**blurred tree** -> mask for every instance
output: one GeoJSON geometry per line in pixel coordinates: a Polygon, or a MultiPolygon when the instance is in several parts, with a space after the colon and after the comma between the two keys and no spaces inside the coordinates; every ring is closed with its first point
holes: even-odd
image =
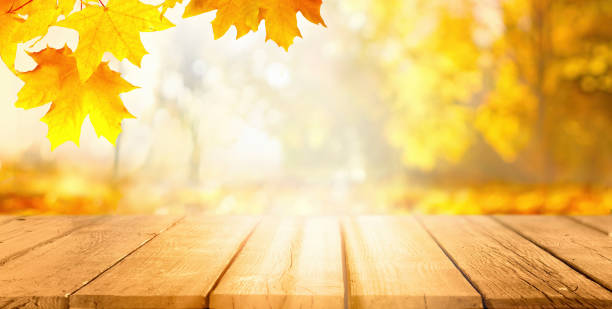
{"type": "Polygon", "coordinates": [[[402,160],[406,166],[428,171],[465,169],[466,164],[489,164],[487,174],[512,174],[513,180],[542,182],[565,181],[609,182],[612,169],[612,104],[612,28],[604,26],[612,17],[612,2],[605,0],[573,1],[532,0],[442,1],[413,0],[409,1],[367,1],[356,4],[358,8],[370,12],[369,28],[364,31],[365,57],[376,59],[375,66],[380,66],[383,87],[381,94],[388,105],[386,129],[388,140],[402,151],[402,160]],[[487,159],[492,153],[483,149],[480,144],[488,145],[499,159],[487,159]]]}

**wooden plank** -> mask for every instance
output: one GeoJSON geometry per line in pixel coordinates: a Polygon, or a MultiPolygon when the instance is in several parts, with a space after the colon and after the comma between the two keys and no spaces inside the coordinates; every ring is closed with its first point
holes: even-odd
{"type": "Polygon", "coordinates": [[[602,232],[612,237],[612,215],[601,215],[597,216],[573,216],[569,218],[571,218],[582,223],[602,232]]]}
{"type": "Polygon", "coordinates": [[[77,230],[66,236],[33,249],[18,258],[9,261],[0,267],[0,308],[67,308],[69,295],[106,270],[118,261],[176,221],[176,217],[140,216],[123,216],[119,217],[105,217],[100,221],[83,228],[77,230]]]}
{"type": "Polygon", "coordinates": [[[1,225],[7,222],[14,220],[18,216],[8,215],[0,215],[0,225],[1,225]]]}
{"type": "Polygon", "coordinates": [[[0,225],[0,265],[4,264],[9,260],[17,257],[31,249],[37,246],[64,236],[99,219],[91,216],[36,216],[28,217],[26,216],[13,219],[0,225]]]}
{"type": "Polygon", "coordinates": [[[340,231],[337,219],[328,217],[312,217],[308,218],[267,218],[263,220],[211,294],[209,308],[330,308],[343,308],[343,296],[344,296],[340,231]]]}
{"type": "Polygon", "coordinates": [[[480,296],[457,269],[434,241],[413,217],[360,217],[343,220],[343,225],[350,292],[349,304],[351,308],[482,308],[482,300],[480,296]]]}
{"type": "Polygon", "coordinates": [[[595,281],[609,289],[612,289],[612,238],[581,224],[564,217],[556,216],[497,216],[496,218],[524,237],[535,243],[595,281]]]}
{"type": "Polygon", "coordinates": [[[154,239],[70,297],[70,308],[205,308],[207,304],[206,297],[243,242],[260,219],[253,217],[227,217],[195,217],[186,219],[154,239]]]}
{"type": "Polygon", "coordinates": [[[11,220],[17,217],[16,215],[0,214],[0,222],[7,220],[11,220]]]}
{"type": "Polygon", "coordinates": [[[486,306],[490,308],[612,308],[612,293],[582,275],[529,241],[490,218],[481,216],[465,217],[435,216],[425,216],[420,218],[426,227],[484,297],[486,306]]]}

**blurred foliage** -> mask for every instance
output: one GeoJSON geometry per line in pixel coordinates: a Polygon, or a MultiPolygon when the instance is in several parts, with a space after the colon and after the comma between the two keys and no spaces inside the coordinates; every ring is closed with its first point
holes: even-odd
{"type": "Polygon", "coordinates": [[[393,195],[391,213],[411,212],[431,214],[580,214],[603,215],[612,214],[612,189],[602,186],[593,187],[574,185],[522,185],[502,183],[492,184],[469,186],[438,186],[407,189],[405,188],[393,195]]]}
{"type": "Polygon", "coordinates": [[[426,171],[464,163],[467,155],[486,156],[486,152],[473,152],[482,144],[487,145],[501,160],[491,165],[490,169],[518,169],[524,172],[514,180],[545,182],[570,180],[596,182],[609,181],[612,170],[612,88],[612,28],[604,26],[612,19],[612,2],[606,0],[568,1],[533,0],[373,1],[355,1],[354,10],[370,12],[364,35],[367,44],[363,56],[382,68],[383,101],[388,104],[387,139],[401,151],[404,165],[426,171]]]}
{"type": "MultiPolygon", "coordinates": [[[[466,214],[495,213],[608,214],[612,209],[612,49],[612,3],[608,0],[385,0],[353,0],[324,3],[323,12],[328,28],[323,32],[313,26],[309,43],[298,41],[289,53],[263,44],[263,38],[221,39],[212,46],[212,35],[202,35],[202,20],[191,19],[179,25],[182,35],[167,31],[164,39],[142,40],[154,46],[139,73],[122,63],[120,69],[129,77],[147,81],[124,99],[139,121],[126,121],[116,149],[95,139],[95,132],[84,130],[81,149],[66,145],[51,153],[46,142],[28,143],[36,134],[44,141],[45,128],[26,126],[23,114],[10,114],[13,108],[2,110],[1,120],[15,128],[0,144],[0,212],[25,213],[203,213],[282,214],[438,213],[466,214]]],[[[33,124],[42,114],[27,114],[33,124]]]]}
{"type": "Polygon", "coordinates": [[[109,213],[115,210],[121,195],[117,185],[112,185],[107,181],[80,171],[63,171],[53,166],[43,166],[29,167],[10,165],[5,163],[0,174],[0,213],[39,214],[92,214],[109,213]]]}
{"type": "Polygon", "coordinates": [[[399,180],[383,182],[370,182],[350,185],[338,182],[315,186],[298,184],[276,183],[224,186],[207,188],[186,186],[164,187],[134,181],[110,182],[103,177],[48,167],[42,170],[8,167],[0,180],[0,213],[25,214],[72,214],[141,213],[174,214],[206,213],[211,214],[290,214],[294,215],[379,214],[421,213],[430,214],[588,214],[599,215],[612,213],[612,189],[604,186],[558,185],[522,185],[503,183],[451,185],[415,185],[399,180]]]}

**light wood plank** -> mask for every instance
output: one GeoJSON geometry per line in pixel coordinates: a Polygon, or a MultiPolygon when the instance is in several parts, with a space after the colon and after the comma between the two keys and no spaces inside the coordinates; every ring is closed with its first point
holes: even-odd
{"type": "Polygon", "coordinates": [[[581,224],[575,222],[565,217],[555,216],[537,216],[497,216],[496,218],[526,238],[544,248],[573,267],[607,288],[612,290],[612,238],[581,224]]]}
{"type": "Polygon", "coordinates": [[[0,267],[0,308],[68,308],[68,296],[141,245],[177,221],[177,217],[139,216],[121,216],[119,217],[105,217],[100,221],[83,228],[77,230],[66,236],[41,246],[34,248],[18,258],[11,260],[0,267]]]}
{"type": "Polygon", "coordinates": [[[243,242],[259,220],[255,217],[224,217],[199,217],[187,218],[147,244],[70,297],[71,308],[203,308],[207,306],[206,297],[243,242]]]}
{"type": "Polygon", "coordinates": [[[0,265],[4,264],[9,260],[18,256],[39,245],[53,240],[62,237],[99,219],[98,217],[88,216],[34,216],[30,217],[26,216],[13,219],[0,225],[0,265]]]}
{"type": "Polygon", "coordinates": [[[350,294],[349,303],[352,308],[482,308],[482,300],[480,296],[457,269],[434,241],[413,217],[362,217],[343,220],[343,224],[348,274],[350,285],[350,294]]]}
{"type": "Polygon", "coordinates": [[[591,227],[600,231],[607,234],[612,237],[612,215],[601,215],[597,216],[572,216],[571,218],[591,227]]]}
{"type": "Polygon", "coordinates": [[[267,218],[262,221],[210,296],[210,308],[220,309],[227,308],[343,308],[343,297],[344,293],[343,282],[341,243],[339,225],[336,218],[321,217],[317,218],[267,218]]]}
{"type": "Polygon", "coordinates": [[[582,275],[529,241],[490,218],[481,216],[465,217],[435,216],[425,216],[420,218],[427,228],[454,260],[458,266],[481,293],[485,299],[485,303],[488,308],[612,308],[612,293],[582,275]]]}
{"type": "Polygon", "coordinates": [[[1,225],[7,222],[14,220],[18,216],[10,215],[0,215],[0,225],[1,225]]]}

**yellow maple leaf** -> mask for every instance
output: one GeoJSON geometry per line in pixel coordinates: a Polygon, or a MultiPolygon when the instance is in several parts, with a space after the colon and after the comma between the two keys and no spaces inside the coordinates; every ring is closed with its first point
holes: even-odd
{"type": "Polygon", "coordinates": [[[174,7],[179,3],[180,3],[184,0],[166,0],[161,4],[162,8],[162,16],[166,11],[166,10],[174,7]]]}
{"type": "Polygon", "coordinates": [[[57,0],[58,5],[62,13],[63,14],[67,16],[68,14],[72,12],[75,6],[76,1],[74,0],[57,0]]]}
{"type": "Polygon", "coordinates": [[[0,0],[0,56],[10,70],[15,71],[14,65],[18,44],[44,35],[48,32],[48,27],[56,21],[60,14],[60,10],[56,0],[40,0],[36,1],[22,0],[0,0]]]}
{"type": "Polygon", "coordinates": [[[4,11],[0,17],[0,56],[9,69],[14,70],[15,55],[17,51],[17,45],[19,42],[14,40],[14,35],[15,31],[25,20],[19,17],[4,11]]]}
{"type": "Polygon", "coordinates": [[[81,11],[72,14],[56,25],[79,31],[79,42],[75,54],[79,75],[84,81],[95,71],[105,52],[110,52],[119,60],[127,59],[140,67],[142,57],[147,53],[140,39],[140,32],[149,32],[163,30],[175,26],[164,17],[160,17],[158,6],[148,5],[136,0],[111,0],[104,6],[89,5],[81,11]]]}
{"type": "Polygon", "coordinates": [[[271,39],[287,51],[296,36],[302,37],[297,25],[296,14],[299,12],[312,23],[325,25],[320,13],[321,0],[192,0],[187,6],[183,17],[189,17],[212,11],[217,9],[216,18],[212,22],[215,39],[223,36],[232,25],[237,28],[237,39],[250,31],[256,31],[261,20],[265,20],[266,28],[266,41],[271,39]]]}
{"type": "Polygon", "coordinates": [[[119,73],[111,70],[106,63],[100,63],[95,71],[87,81],[81,81],[78,74],[75,56],[69,48],[65,47],[61,49],[47,48],[39,52],[29,54],[39,64],[34,70],[17,74],[26,83],[18,94],[18,99],[14,106],[21,108],[28,109],[41,106],[51,102],[51,106],[48,112],[41,120],[47,124],[49,129],[48,136],[53,149],[67,141],[73,141],[78,145],[83,122],[88,114],[98,136],[103,136],[109,141],[114,144],[121,129],[121,120],[134,117],[127,111],[118,94],[130,91],[137,88],[121,78],[119,73]]]}

